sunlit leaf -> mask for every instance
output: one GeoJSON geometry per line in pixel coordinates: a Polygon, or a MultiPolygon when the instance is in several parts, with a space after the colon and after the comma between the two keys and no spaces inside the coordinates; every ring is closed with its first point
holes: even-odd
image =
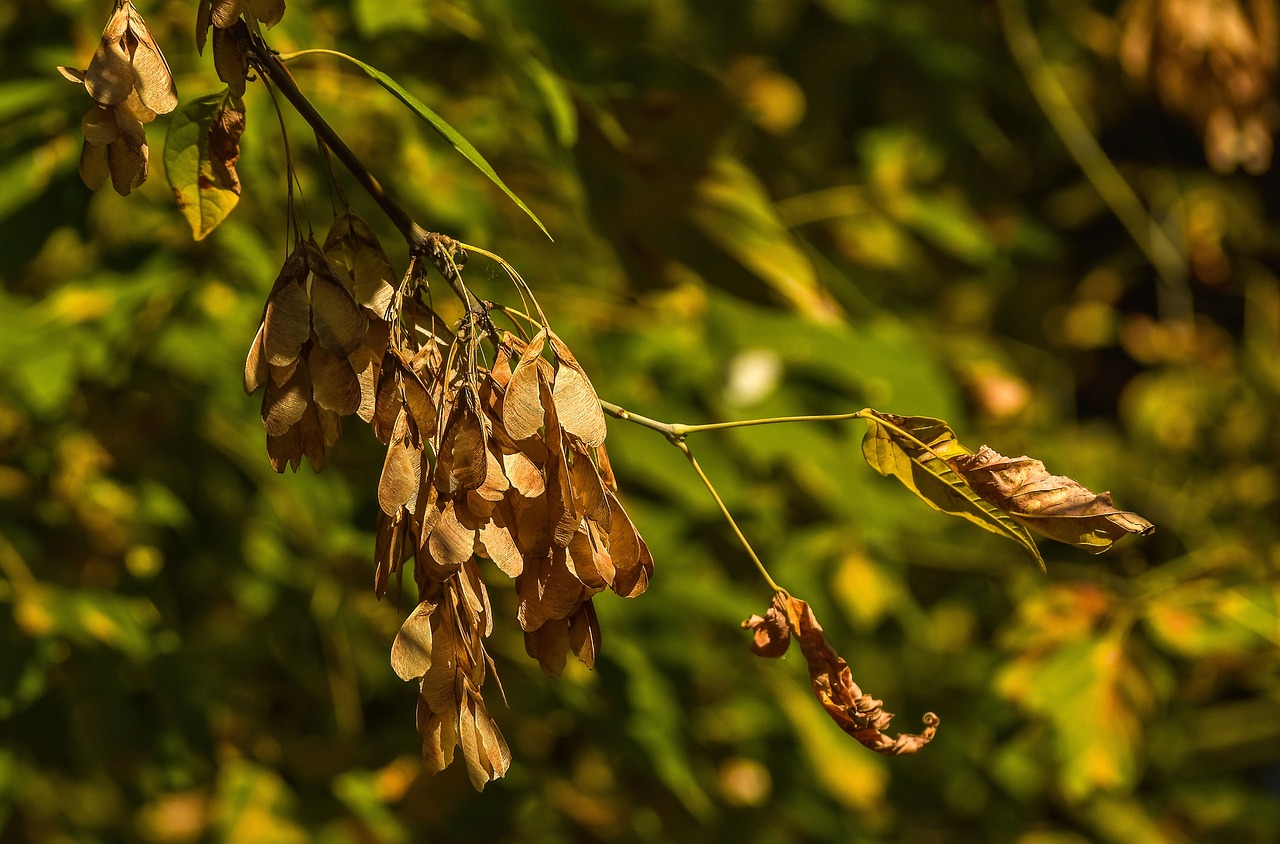
{"type": "Polygon", "coordinates": [[[984,499],[951,467],[949,460],[972,453],[958,442],[952,430],[942,420],[926,417],[904,417],[870,411],[866,416],[868,430],[863,440],[863,454],[868,463],[882,475],[896,477],[909,489],[935,509],[964,518],[992,532],[1015,541],[1028,551],[1043,569],[1045,563],[1027,529],[998,507],[984,499]]]}
{"type": "Polygon", "coordinates": [[[219,94],[192,100],[173,116],[166,136],[164,158],[166,173],[179,208],[190,225],[196,240],[201,240],[214,230],[227,216],[239,201],[239,178],[232,181],[226,155],[222,156],[223,166],[220,171],[211,160],[210,133],[223,108],[225,97],[219,94]]]}
{"type": "Polygon", "coordinates": [[[286,58],[317,54],[326,54],[342,58],[358,67],[392,94],[426,122],[461,154],[486,176],[532,219],[545,234],[550,235],[545,226],[532,211],[502,180],[487,161],[471,143],[433,110],[390,77],[367,63],[341,52],[324,49],[310,49],[296,52],[286,58]]]}

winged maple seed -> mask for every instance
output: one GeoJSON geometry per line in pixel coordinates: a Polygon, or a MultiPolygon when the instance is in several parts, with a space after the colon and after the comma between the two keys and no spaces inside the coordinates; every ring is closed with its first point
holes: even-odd
{"type": "Polygon", "coordinates": [[[1043,535],[1093,553],[1103,553],[1118,539],[1130,533],[1148,535],[1155,530],[1154,525],[1134,512],[1115,509],[1109,492],[1095,494],[1071,478],[1049,475],[1041,461],[1025,456],[1014,458],[1005,457],[984,444],[976,454],[960,454],[948,462],[982,498],[1002,509],[1018,522],[1043,535]]]}
{"type": "Polygon", "coordinates": [[[172,111],[177,106],[177,93],[168,65],[142,17],[128,0],[117,0],[97,50],[86,71],[60,66],[58,71],[70,81],[83,85],[95,102],[81,122],[85,137],[80,162],[80,174],[86,186],[95,191],[110,177],[114,189],[123,196],[147,180],[149,165],[144,124],[152,122],[157,115],[172,111]]]}
{"type": "Polygon", "coordinates": [[[374,588],[380,599],[410,564],[419,599],[391,646],[391,666],[401,678],[419,682],[418,723],[426,766],[434,773],[448,765],[460,745],[472,782],[478,788],[506,773],[510,750],[485,706],[481,691],[491,661],[483,645],[494,624],[480,561],[487,558],[514,586],[526,650],[549,676],[559,676],[570,653],[591,668],[600,650],[600,630],[591,598],[607,588],[627,598],[645,592],[653,570],[653,557],[620,503],[606,451],[604,414],[584,369],[561,338],[545,326],[527,341],[493,329],[485,314],[471,312],[452,330],[415,294],[424,284],[417,259],[397,284],[389,261],[368,224],[348,210],[337,216],[322,247],[302,240],[287,259],[268,296],[259,329],[246,360],[245,390],[264,390],[262,410],[269,459],[278,472],[307,456],[319,471],[327,448],[337,441],[340,417],[357,412],[386,447],[379,483],[374,588]],[[493,346],[493,364],[481,366],[480,343],[486,338],[493,346]]]}
{"type": "MultiPolygon", "coordinates": [[[[197,12],[196,39],[198,51],[202,54],[208,38],[208,32],[211,26],[215,28],[215,53],[218,48],[219,36],[216,30],[226,30],[234,28],[239,22],[243,27],[243,16],[247,14],[268,28],[275,26],[283,17],[286,5],[285,0],[200,0],[197,12]]],[[[218,75],[225,81],[230,82],[222,73],[221,67],[218,75]]]]}
{"type": "Polygon", "coordinates": [[[892,739],[884,733],[894,716],[884,711],[882,702],[864,694],[854,682],[847,664],[826,641],[823,631],[807,602],[778,592],[765,616],[753,615],[741,624],[754,633],[752,651],[763,657],[779,657],[785,654],[793,637],[797,640],[807,663],[813,689],[819,701],[830,716],[842,729],[868,748],[885,755],[906,755],[915,753],[933,739],[940,719],[932,712],[922,716],[926,726],[921,734],[901,734],[892,739]]]}
{"type": "Polygon", "coordinates": [[[301,241],[287,259],[268,296],[261,324],[246,359],[244,389],[250,395],[265,386],[261,415],[267,434],[267,453],[273,467],[280,473],[289,465],[296,471],[304,454],[317,472],[324,466],[326,447],[336,445],[341,433],[340,417],[355,413],[361,405],[361,386],[352,362],[365,344],[366,318],[313,240],[301,241]]]}

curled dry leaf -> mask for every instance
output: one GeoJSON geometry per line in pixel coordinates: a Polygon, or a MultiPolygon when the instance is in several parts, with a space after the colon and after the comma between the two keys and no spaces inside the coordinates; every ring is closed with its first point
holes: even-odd
{"type": "Polygon", "coordinates": [[[778,593],[764,617],[754,615],[742,624],[754,632],[753,651],[763,656],[775,657],[784,654],[792,636],[796,639],[806,660],[813,690],[830,717],[845,731],[865,746],[883,755],[905,755],[915,753],[934,738],[939,720],[933,713],[926,713],[923,719],[926,727],[921,734],[901,734],[894,739],[884,734],[894,716],[884,711],[882,702],[864,694],[853,681],[847,664],[826,641],[822,628],[806,602],[778,593]]]}
{"type": "Polygon", "coordinates": [[[220,79],[227,84],[232,96],[238,98],[244,96],[249,68],[249,30],[242,20],[237,20],[233,26],[226,28],[215,28],[213,35],[213,54],[215,71],[220,79]]]}
{"type": "Polygon", "coordinates": [[[1041,461],[1025,456],[1014,458],[1006,457],[984,445],[976,454],[959,455],[949,462],[979,495],[1012,516],[1018,522],[1043,535],[1093,553],[1101,553],[1109,549],[1116,540],[1131,533],[1147,535],[1154,531],[1154,525],[1134,512],[1115,509],[1109,492],[1095,494],[1071,478],[1049,475],[1041,461]]]}

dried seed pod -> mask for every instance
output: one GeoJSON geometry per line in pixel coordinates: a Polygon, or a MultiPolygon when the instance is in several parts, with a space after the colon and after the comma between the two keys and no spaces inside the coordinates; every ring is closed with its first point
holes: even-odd
{"type": "Polygon", "coordinates": [[[310,274],[311,328],[320,344],[335,355],[346,357],[356,351],[363,343],[367,323],[364,314],[329,266],[323,254],[311,240],[302,245],[310,274]]]}
{"type": "Polygon", "coordinates": [[[545,412],[543,405],[539,362],[546,336],[545,329],[540,331],[529,341],[506,386],[503,403],[502,420],[505,431],[514,440],[523,440],[534,435],[543,424],[545,412]]]}
{"type": "Polygon", "coordinates": [[[555,360],[555,371],[553,393],[560,425],[566,431],[579,439],[589,448],[594,448],[604,442],[606,434],[605,418],[598,397],[585,372],[568,348],[553,331],[548,334],[555,360]]]}
{"type": "Polygon", "coordinates": [[[432,619],[439,604],[423,600],[405,620],[392,645],[391,654],[391,663],[394,671],[401,679],[407,681],[417,679],[425,675],[431,666],[432,639],[432,619]]]}
{"type": "Polygon", "coordinates": [[[298,366],[291,377],[282,386],[269,381],[263,398],[262,411],[262,420],[268,434],[274,436],[280,436],[301,419],[311,401],[311,389],[306,367],[298,366]]]}
{"type": "Polygon", "coordinates": [[[275,366],[286,365],[298,359],[303,345],[310,335],[311,306],[306,293],[307,270],[304,246],[300,244],[288,256],[269,293],[263,319],[263,347],[269,363],[275,366]]]}
{"type": "Polygon", "coordinates": [[[483,419],[474,406],[469,393],[465,392],[453,408],[437,451],[437,463],[434,483],[444,497],[451,497],[471,489],[477,489],[484,484],[488,468],[485,445],[486,433],[483,419]]]}
{"type": "Polygon", "coordinates": [[[319,344],[311,344],[306,359],[312,382],[314,400],[319,406],[342,416],[353,414],[360,406],[361,396],[359,380],[347,359],[334,356],[319,344]]]}
{"type": "Polygon", "coordinates": [[[402,408],[391,435],[378,488],[378,499],[383,512],[389,515],[399,512],[402,508],[409,507],[417,495],[421,470],[422,451],[411,439],[407,413],[402,408]]]}

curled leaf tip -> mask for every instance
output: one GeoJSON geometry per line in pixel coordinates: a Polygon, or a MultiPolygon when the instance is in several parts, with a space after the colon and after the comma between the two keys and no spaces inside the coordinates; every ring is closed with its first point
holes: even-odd
{"type": "Polygon", "coordinates": [[[883,709],[883,703],[865,693],[854,683],[847,662],[828,644],[821,627],[807,602],[780,593],[775,596],[765,616],[753,615],[741,624],[755,634],[751,650],[761,656],[776,657],[785,653],[791,638],[795,637],[806,660],[814,693],[833,721],[867,748],[884,755],[907,755],[915,753],[933,739],[940,719],[932,711],[922,716],[926,728],[919,734],[901,734],[894,738],[884,734],[894,716],[883,709]]]}

